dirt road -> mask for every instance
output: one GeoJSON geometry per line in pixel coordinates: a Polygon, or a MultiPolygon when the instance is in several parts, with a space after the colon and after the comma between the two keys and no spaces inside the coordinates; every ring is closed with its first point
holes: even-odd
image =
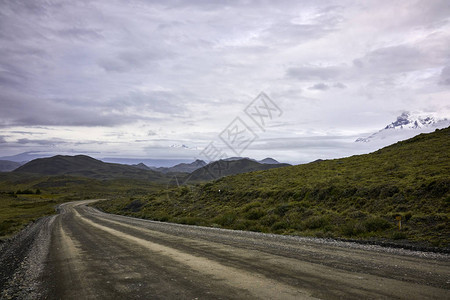
{"type": "Polygon", "coordinates": [[[2,298],[95,299],[312,299],[359,299],[363,298],[448,299],[450,294],[450,261],[448,255],[419,252],[319,239],[300,238],[154,222],[103,213],[86,205],[92,200],[61,205],[59,214],[37,222],[32,229],[35,242],[28,242],[30,249],[21,257],[14,248],[25,247],[18,237],[15,245],[6,245],[0,258],[0,264],[10,266],[0,276],[3,281],[2,298]],[[23,260],[21,264],[12,264],[12,257],[23,260]]]}

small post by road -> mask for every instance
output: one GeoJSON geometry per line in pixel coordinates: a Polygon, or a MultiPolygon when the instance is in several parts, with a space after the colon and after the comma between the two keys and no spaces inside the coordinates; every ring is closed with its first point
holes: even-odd
{"type": "Polygon", "coordinates": [[[400,231],[401,229],[402,223],[401,222],[402,218],[400,215],[395,217],[398,222],[398,225],[400,231]]]}

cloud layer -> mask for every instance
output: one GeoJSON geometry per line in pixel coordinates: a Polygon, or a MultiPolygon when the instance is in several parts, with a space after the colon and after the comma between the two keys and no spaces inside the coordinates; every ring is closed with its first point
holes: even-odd
{"type": "MultiPolygon", "coordinates": [[[[339,136],[351,141],[354,137],[380,128],[393,120],[400,111],[410,110],[448,114],[450,87],[450,2],[431,0],[397,2],[387,1],[231,1],[219,2],[198,0],[188,1],[88,1],[0,0],[0,154],[7,155],[22,151],[79,152],[99,151],[109,155],[145,157],[152,156],[193,157],[192,153],[167,148],[176,143],[188,144],[194,148],[203,148],[220,133],[261,91],[265,91],[284,111],[283,117],[262,134],[268,150],[267,156],[255,148],[259,155],[288,159],[293,162],[313,160],[314,151],[332,156],[328,149],[333,139],[305,142],[316,136],[339,136]],[[289,150],[280,139],[289,140],[289,150]],[[39,137],[30,138],[37,132],[41,133],[39,137]]],[[[336,143],[339,155],[351,154],[348,145],[336,143]]]]}

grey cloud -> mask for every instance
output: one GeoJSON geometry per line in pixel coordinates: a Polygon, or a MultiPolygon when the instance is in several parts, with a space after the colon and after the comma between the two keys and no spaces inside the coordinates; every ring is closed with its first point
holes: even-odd
{"type": "Polygon", "coordinates": [[[45,139],[31,139],[23,138],[17,140],[17,143],[22,145],[29,144],[44,146],[54,146],[57,144],[61,144],[65,143],[65,142],[59,139],[43,140],[45,139]]]}
{"type": "Polygon", "coordinates": [[[112,114],[102,115],[99,113],[90,111],[89,109],[80,110],[68,109],[63,109],[59,111],[53,108],[49,117],[34,115],[28,115],[23,117],[19,117],[11,121],[10,125],[20,126],[21,125],[41,125],[64,126],[112,126],[124,124],[132,122],[132,118],[127,118],[119,114],[112,114]]]}
{"type": "Polygon", "coordinates": [[[313,90],[323,90],[321,91],[327,90],[331,87],[330,86],[324,83],[318,83],[314,85],[308,88],[308,89],[313,90]]]}
{"type": "Polygon", "coordinates": [[[31,71],[28,69],[30,65],[35,64],[40,62],[42,57],[44,56],[43,51],[40,51],[33,48],[26,48],[16,52],[10,49],[1,49],[0,62],[0,85],[6,87],[12,87],[17,89],[19,86],[22,91],[30,81],[33,75],[31,71]]]}
{"type": "Polygon", "coordinates": [[[114,112],[112,107],[100,107],[94,103],[90,106],[78,106],[67,103],[55,101],[50,99],[41,99],[27,95],[4,92],[2,96],[2,110],[0,110],[0,126],[39,125],[51,125],[82,126],[111,126],[129,123],[135,121],[136,117],[132,115],[125,115],[119,112],[114,112]]]}
{"type": "Polygon", "coordinates": [[[415,5],[409,5],[410,10],[403,23],[404,26],[408,26],[409,28],[412,26],[422,26],[426,28],[434,29],[445,25],[449,23],[448,17],[450,14],[450,3],[446,0],[423,0],[415,2],[415,5]]]}
{"type": "Polygon", "coordinates": [[[5,136],[0,136],[0,144],[2,144],[7,143],[4,137],[5,136]]]}
{"type": "Polygon", "coordinates": [[[141,111],[157,112],[161,113],[170,114],[182,114],[189,111],[185,105],[184,106],[183,100],[177,95],[170,92],[164,91],[156,91],[140,92],[134,91],[125,96],[119,98],[114,101],[114,106],[120,109],[135,108],[141,111]]]}
{"type": "Polygon", "coordinates": [[[55,31],[57,35],[62,38],[74,38],[80,40],[84,40],[88,42],[90,41],[88,40],[96,40],[104,38],[103,36],[98,30],[86,28],[73,27],[71,28],[66,28],[55,31]]]}
{"type": "MultiPolygon", "coordinates": [[[[97,141],[87,140],[89,141],[79,141],[72,144],[76,146],[85,145],[90,145],[94,144],[101,145],[106,143],[107,142],[97,141]]],[[[66,143],[65,141],[64,143],[66,143]]]]}
{"type": "Polygon", "coordinates": [[[6,7],[4,5],[7,4],[6,6],[10,11],[20,14],[24,14],[37,15],[47,16],[52,8],[60,8],[65,4],[62,2],[52,2],[40,0],[30,1],[24,0],[10,1],[4,0],[0,3],[2,3],[2,7],[6,7]]]}
{"type": "Polygon", "coordinates": [[[450,59],[450,52],[448,52],[450,45],[450,36],[440,33],[436,34],[432,34],[413,43],[403,44],[392,46],[379,48],[367,53],[364,57],[358,58],[353,61],[354,66],[362,73],[375,74],[391,74],[421,70],[423,69],[437,67],[447,63],[450,59]]]}
{"type": "Polygon", "coordinates": [[[9,131],[12,133],[26,135],[42,135],[46,133],[41,132],[37,132],[25,131],[9,131]]]}
{"type": "Polygon", "coordinates": [[[263,32],[260,37],[260,40],[277,44],[294,45],[299,45],[307,42],[311,40],[323,37],[337,30],[343,19],[338,13],[337,9],[328,7],[316,12],[316,16],[312,19],[310,19],[305,22],[301,20],[288,19],[286,20],[282,19],[276,22],[263,32]]]}
{"type": "Polygon", "coordinates": [[[338,82],[336,83],[332,86],[337,88],[344,89],[348,87],[344,84],[340,82],[338,82]]]}
{"type": "MultiPolygon", "coordinates": [[[[44,147],[49,147],[78,146],[93,145],[95,144],[100,145],[105,143],[105,142],[93,140],[87,140],[74,142],[69,140],[59,138],[39,139],[35,139],[21,138],[13,142],[8,143],[9,146],[24,146],[22,147],[29,146],[36,146],[41,148],[44,147]]],[[[87,150],[83,152],[88,152],[87,150]]],[[[94,151],[90,153],[95,153],[94,151]]]]}
{"type": "Polygon", "coordinates": [[[309,136],[307,137],[295,137],[297,138],[288,137],[268,139],[262,139],[251,145],[250,149],[253,150],[266,149],[270,150],[281,149],[301,149],[304,151],[314,149],[330,149],[330,150],[338,148],[354,148],[353,140],[354,136],[309,136]]]}
{"type": "Polygon", "coordinates": [[[363,68],[376,69],[385,72],[402,72],[415,70],[419,66],[423,65],[425,56],[419,49],[406,45],[400,45],[398,46],[386,47],[375,50],[367,54],[364,58],[360,60],[360,63],[363,68]]]}
{"type": "Polygon", "coordinates": [[[14,87],[18,87],[22,85],[23,85],[24,79],[24,77],[20,74],[15,73],[6,71],[0,71],[0,86],[14,87]]]}
{"type": "Polygon", "coordinates": [[[324,80],[336,78],[342,72],[342,68],[337,66],[319,67],[321,66],[305,66],[303,67],[295,67],[287,69],[287,75],[288,77],[300,80],[310,80],[319,79],[324,80]]]}
{"type": "Polygon", "coordinates": [[[443,68],[440,75],[440,79],[439,84],[444,85],[450,85],[450,66],[447,66],[443,68]]]}
{"type": "Polygon", "coordinates": [[[261,37],[261,39],[269,39],[275,41],[279,43],[296,44],[298,45],[306,42],[309,40],[323,36],[335,30],[334,26],[335,26],[337,22],[331,22],[327,24],[295,24],[288,21],[284,21],[272,26],[271,28],[267,29],[261,37]]]}
{"type": "MultiPolygon", "coordinates": [[[[31,125],[47,125],[43,132],[61,135],[69,134],[53,127],[58,126],[118,126],[128,123],[127,130],[135,130],[137,134],[111,137],[98,133],[98,139],[116,140],[124,143],[156,138],[152,129],[168,126],[165,135],[158,129],[157,134],[169,139],[186,138],[188,143],[204,139],[206,129],[212,137],[228,121],[221,119],[239,112],[247,96],[252,99],[260,89],[268,89],[273,99],[289,109],[283,117],[293,128],[313,126],[317,133],[326,131],[330,122],[337,128],[345,127],[347,120],[341,114],[316,126],[304,118],[298,119],[298,112],[315,117],[331,107],[356,112],[361,109],[385,116],[387,111],[406,105],[427,107],[427,95],[433,94],[434,104],[445,101],[442,89],[449,84],[450,41],[448,29],[449,1],[419,0],[412,3],[372,1],[362,3],[329,1],[244,1],[172,0],[94,1],[0,0],[0,127],[31,125]],[[428,84],[430,70],[443,70],[433,85],[428,84]],[[332,99],[331,91],[342,93],[342,99],[332,99]],[[372,96],[372,101],[365,103],[360,95],[372,96]],[[145,123],[146,127],[133,127],[135,123],[145,123]],[[327,92],[310,93],[309,88],[327,92]],[[344,7],[333,7],[328,3],[338,3],[344,7]],[[412,85],[406,92],[405,83],[412,85]]],[[[20,140],[16,145],[22,149],[45,148],[48,141],[30,139],[46,137],[12,133],[11,138],[2,136],[3,140],[20,140]]],[[[286,143],[288,149],[315,149],[332,151],[336,144],[317,141],[293,140],[286,143]]],[[[109,150],[105,144],[101,149],[120,152],[116,145],[109,150]]]]}
{"type": "Polygon", "coordinates": [[[101,67],[106,71],[111,72],[126,72],[130,71],[134,69],[141,69],[150,65],[151,63],[153,67],[157,67],[154,63],[164,59],[170,58],[174,54],[170,51],[164,49],[152,48],[154,49],[138,50],[131,50],[121,51],[113,57],[99,59],[98,64],[101,67]]]}
{"type": "Polygon", "coordinates": [[[22,0],[12,1],[2,0],[0,3],[1,7],[0,12],[0,37],[8,41],[15,41],[20,43],[26,39],[34,41],[43,39],[50,43],[54,31],[54,26],[59,26],[57,20],[61,17],[63,23],[67,23],[73,19],[73,15],[69,14],[75,6],[69,1],[54,1],[36,0],[32,1],[22,0]]]}

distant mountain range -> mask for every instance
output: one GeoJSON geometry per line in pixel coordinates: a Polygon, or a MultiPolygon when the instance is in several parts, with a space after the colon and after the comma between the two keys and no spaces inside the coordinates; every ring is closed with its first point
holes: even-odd
{"type": "Polygon", "coordinates": [[[169,168],[161,167],[153,169],[155,170],[164,173],[179,173],[177,172],[191,173],[208,164],[204,161],[198,159],[191,163],[181,163],[169,168]]]}
{"type": "Polygon", "coordinates": [[[45,175],[69,175],[100,179],[126,178],[152,180],[159,180],[164,177],[161,173],[151,170],[144,170],[132,166],[119,164],[107,163],[101,161],[85,155],[67,156],[58,155],[48,158],[41,158],[33,160],[12,171],[18,173],[31,173],[45,175]]]}
{"type": "Polygon", "coordinates": [[[191,163],[181,163],[171,167],[150,167],[144,164],[145,163],[140,163],[132,166],[142,169],[147,170],[152,170],[157,171],[163,173],[191,173],[196,170],[208,164],[204,161],[198,159],[191,163]]]}
{"type": "Polygon", "coordinates": [[[216,179],[224,176],[238,174],[248,172],[288,166],[288,164],[282,164],[271,158],[266,158],[260,162],[245,158],[232,158],[229,160],[221,160],[207,164],[202,160],[196,160],[189,164],[183,163],[167,168],[151,168],[142,163],[134,165],[129,165],[110,163],[104,162],[85,155],[68,156],[58,155],[47,158],[39,158],[31,161],[21,166],[19,163],[9,162],[4,162],[5,168],[8,167],[8,171],[14,170],[15,173],[28,173],[46,175],[65,175],[78,176],[99,179],[104,179],[125,178],[158,181],[163,181],[170,177],[169,173],[177,173],[180,178],[184,177],[201,181],[216,179]]]}
{"type": "Polygon", "coordinates": [[[22,164],[35,159],[44,157],[49,156],[41,153],[42,152],[36,151],[30,151],[28,152],[24,152],[19,154],[8,156],[6,156],[0,157],[0,160],[4,160],[22,163],[22,164]]]}
{"type": "Polygon", "coordinates": [[[281,163],[276,160],[272,158],[266,158],[264,159],[259,161],[259,163],[266,164],[279,164],[281,163]]]}
{"type": "Polygon", "coordinates": [[[0,172],[8,172],[12,171],[17,168],[21,166],[22,164],[17,162],[6,160],[0,160],[0,172]]]}
{"type": "Polygon", "coordinates": [[[262,160],[257,161],[259,160],[252,159],[248,157],[232,157],[223,159],[225,161],[233,161],[245,159],[249,160],[263,164],[280,164],[278,161],[272,158],[269,158],[269,157],[262,160]]]}
{"type": "Polygon", "coordinates": [[[291,165],[279,163],[272,159],[265,159],[266,162],[274,161],[277,163],[271,164],[267,163],[263,163],[253,160],[246,158],[231,158],[233,159],[222,160],[216,161],[209,164],[192,172],[188,179],[193,180],[211,180],[220,178],[226,176],[238,174],[255,171],[266,170],[270,169],[283,167],[291,165]]]}
{"type": "Polygon", "coordinates": [[[231,157],[223,160],[212,162],[208,164],[204,161],[198,159],[191,163],[181,163],[169,168],[163,167],[156,168],[147,166],[142,163],[133,166],[143,169],[157,171],[165,174],[170,173],[192,173],[192,175],[188,178],[198,180],[209,180],[219,178],[223,176],[238,174],[252,171],[263,170],[279,167],[287,166],[290,164],[282,164],[272,158],[266,158],[259,161],[246,157],[231,157]]]}
{"type": "Polygon", "coordinates": [[[192,161],[188,159],[165,159],[167,158],[161,159],[139,158],[105,157],[99,159],[105,162],[123,164],[131,165],[135,165],[144,164],[151,169],[159,167],[166,167],[168,168],[181,163],[189,163],[192,161]]]}
{"type": "Polygon", "coordinates": [[[394,142],[412,137],[420,133],[427,133],[435,130],[436,129],[441,129],[450,126],[450,120],[445,118],[441,120],[430,115],[413,114],[409,112],[405,112],[398,116],[397,120],[387,125],[382,129],[366,137],[362,137],[355,140],[355,142],[361,142],[365,143],[375,141],[386,140],[391,140],[394,142]]]}

